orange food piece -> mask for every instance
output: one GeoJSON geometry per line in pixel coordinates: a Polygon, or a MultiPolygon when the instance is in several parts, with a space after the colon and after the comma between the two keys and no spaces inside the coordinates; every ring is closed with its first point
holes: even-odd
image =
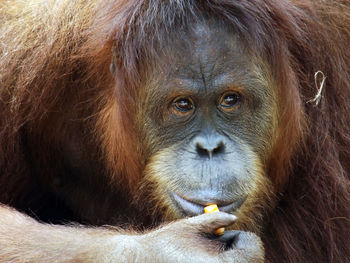
{"type": "Polygon", "coordinates": [[[204,212],[206,213],[219,212],[218,206],[215,204],[211,204],[213,205],[209,205],[205,207],[204,208],[204,212]]]}
{"type": "MultiPolygon", "coordinates": [[[[207,213],[219,212],[219,209],[217,205],[216,204],[213,204],[209,205],[205,207],[204,208],[204,212],[207,213]]],[[[220,235],[224,234],[224,232],[225,228],[221,227],[223,228],[219,228],[214,232],[218,235],[220,235]]]]}

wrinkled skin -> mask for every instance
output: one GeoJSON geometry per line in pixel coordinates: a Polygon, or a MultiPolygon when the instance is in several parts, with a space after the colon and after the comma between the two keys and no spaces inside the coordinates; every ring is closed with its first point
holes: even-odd
{"type": "MultiPolygon", "coordinates": [[[[265,71],[259,63],[259,59],[243,45],[236,35],[218,23],[208,23],[197,25],[183,37],[186,41],[178,41],[165,48],[159,60],[157,68],[148,74],[147,84],[139,99],[138,113],[139,127],[144,137],[143,142],[148,162],[146,168],[146,181],[154,182],[155,195],[166,208],[170,219],[192,216],[203,213],[203,207],[213,203],[218,204],[220,211],[238,215],[237,226],[251,216],[252,207],[259,203],[266,207],[265,203],[273,186],[264,173],[264,165],[270,153],[276,125],[276,95],[265,71]]],[[[248,229],[255,229],[263,222],[252,222],[248,229]]]]}

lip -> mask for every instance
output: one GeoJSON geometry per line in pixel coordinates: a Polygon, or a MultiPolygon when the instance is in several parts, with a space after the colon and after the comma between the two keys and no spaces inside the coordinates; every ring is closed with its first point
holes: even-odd
{"type": "Polygon", "coordinates": [[[184,214],[192,216],[203,214],[204,210],[204,207],[211,204],[217,204],[219,208],[220,211],[229,212],[235,211],[236,210],[241,206],[245,199],[246,198],[242,198],[235,200],[222,202],[208,199],[209,200],[195,200],[196,202],[191,201],[187,198],[181,196],[171,191],[170,194],[171,198],[175,204],[184,214]]]}

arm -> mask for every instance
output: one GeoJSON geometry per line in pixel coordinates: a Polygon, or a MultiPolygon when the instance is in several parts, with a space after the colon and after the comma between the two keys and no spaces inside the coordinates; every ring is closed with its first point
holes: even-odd
{"type": "Polygon", "coordinates": [[[55,225],[42,224],[27,216],[7,207],[0,206],[0,261],[5,262],[9,261],[18,262],[110,262],[118,255],[119,259],[123,259],[123,254],[130,253],[136,245],[136,240],[130,236],[99,228],[74,227],[55,225]]]}
{"type": "Polygon", "coordinates": [[[244,232],[239,233],[240,238],[230,248],[225,250],[223,242],[209,238],[208,235],[220,227],[229,225],[233,223],[234,217],[225,213],[208,214],[177,221],[145,234],[127,233],[121,230],[116,231],[99,228],[76,227],[42,224],[10,208],[0,206],[0,256],[1,262],[100,262],[218,262],[263,262],[263,250],[259,239],[255,235],[244,232]]]}

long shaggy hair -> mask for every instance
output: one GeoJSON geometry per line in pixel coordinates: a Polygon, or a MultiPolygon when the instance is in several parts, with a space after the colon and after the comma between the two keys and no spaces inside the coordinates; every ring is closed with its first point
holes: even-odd
{"type": "Polygon", "coordinates": [[[81,120],[82,130],[93,130],[86,136],[104,162],[111,181],[132,188],[140,179],[145,163],[140,162],[142,150],[138,150],[138,135],[134,125],[134,111],[129,107],[136,99],[143,75],[163,46],[168,44],[184,30],[204,18],[211,17],[223,21],[233,29],[251,50],[261,55],[269,65],[278,90],[279,104],[279,128],[276,139],[273,143],[273,154],[265,165],[269,178],[274,182],[279,201],[275,211],[265,217],[266,222],[262,236],[266,250],[267,262],[342,262],[350,257],[349,237],[350,233],[350,29],[350,5],[347,1],[275,0],[176,0],[172,1],[150,0],[124,0],[26,1],[2,1],[0,5],[0,182],[1,201],[9,203],[28,194],[32,181],[30,160],[26,155],[26,138],[31,134],[44,134],[59,145],[60,139],[71,134],[73,129],[65,121],[70,118],[81,120]],[[326,77],[320,104],[307,103],[317,93],[320,86],[315,84],[314,73],[321,70],[326,77]],[[110,63],[114,56],[114,79],[110,73],[110,63]]]}

